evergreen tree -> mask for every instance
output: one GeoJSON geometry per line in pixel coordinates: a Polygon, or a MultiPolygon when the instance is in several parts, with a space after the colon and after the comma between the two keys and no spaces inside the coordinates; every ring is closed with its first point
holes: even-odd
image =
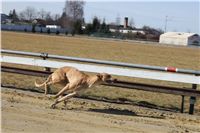
{"type": "Polygon", "coordinates": [[[14,22],[18,22],[19,20],[18,16],[15,10],[16,9],[14,9],[10,11],[9,16],[13,21],[14,22]]]}
{"type": "Polygon", "coordinates": [[[77,34],[83,34],[82,25],[82,21],[80,20],[78,20],[74,22],[74,32],[77,34]]]}
{"type": "Polygon", "coordinates": [[[104,19],[102,24],[101,25],[100,32],[105,33],[106,31],[106,26],[105,19],[104,19]]]}
{"type": "Polygon", "coordinates": [[[98,32],[98,31],[100,28],[100,22],[98,18],[96,17],[94,17],[92,25],[93,32],[98,32]]]}

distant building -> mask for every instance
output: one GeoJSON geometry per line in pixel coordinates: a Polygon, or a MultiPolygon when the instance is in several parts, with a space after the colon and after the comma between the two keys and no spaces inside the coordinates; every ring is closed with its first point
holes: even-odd
{"type": "Polygon", "coordinates": [[[128,17],[125,17],[124,20],[124,29],[127,29],[128,27],[128,17]]]}
{"type": "Polygon", "coordinates": [[[4,14],[1,13],[1,22],[2,24],[11,23],[12,21],[12,20],[8,15],[4,14]]]}
{"type": "Polygon", "coordinates": [[[47,23],[45,20],[41,19],[35,19],[31,22],[34,23],[38,26],[41,27],[46,27],[47,23]]]}
{"type": "Polygon", "coordinates": [[[115,25],[109,25],[109,28],[110,32],[114,32],[127,33],[132,33],[136,34],[139,33],[144,35],[147,33],[142,29],[138,29],[127,26],[127,28],[123,28],[125,27],[122,25],[117,26],[115,25]]]}
{"type": "Polygon", "coordinates": [[[186,46],[189,45],[196,45],[200,46],[200,37],[199,35],[194,33],[174,32],[168,32],[166,33],[165,33],[161,35],[160,36],[159,43],[165,44],[178,45],[186,46]]]}
{"type": "Polygon", "coordinates": [[[145,35],[145,31],[142,29],[137,29],[133,27],[129,26],[128,25],[128,17],[125,17],[124,20],[124,25],[120,25],[110,24],[109,27],[110,32],[114,32],[127,33],[133,33],[137,34],[138,33],[145,35]]]}
{"type": "Polygon", "coordinates": [[[62,26],[54,25],[46,25],[46,28],[55,29],[60,29],[61,27],[62,26]]]}

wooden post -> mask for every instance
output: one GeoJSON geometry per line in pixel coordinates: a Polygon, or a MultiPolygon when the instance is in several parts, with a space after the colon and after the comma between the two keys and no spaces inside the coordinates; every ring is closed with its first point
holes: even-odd
{"type": "Polygon", "coordinates": [[[181,113],[184,113],[184,97],[186,96],[182,95],[182,96],[181,109],[181,113]]]}
{"type": "MultiPolygon", "coordinates": [[[[196,97],[192,96],[190,98],[190,103],[189,114],[193,114],[194,112],[194,105],[196,101],[196,97]]],[[[193,84],[192,86],[193,87],[191,88],[196,90],[197,88],[197,84],[193,84]]]]}

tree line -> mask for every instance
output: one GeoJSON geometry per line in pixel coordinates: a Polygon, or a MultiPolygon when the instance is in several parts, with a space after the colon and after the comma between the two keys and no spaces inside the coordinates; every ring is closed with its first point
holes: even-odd
{"type": "MultiPolygon", "coordinates": [[[[41,23],[44,25],[58,25],[64,28],[68,29],[72,29],[72,34],[87,34],[87,35],[99,33],[97,34],[102,34],[110,36],[116,36],[122,38],[129,39],[140,38],[144,39],[149,38],[153,38],[149,35],[152,35],[154,31],[158,31],[158,32],[162,33],[162,30],[158,30],[150,27],[148,26],[143,26],[142,30],[146,31],[147,35],[143,35],[139,33],[135,34],[129,33],[125,34],[117,32],[112,34],[109,30],[109,25],[107,24],[106,23],[105,19],[102,20],[95,16],[92,20],[92,23],[87,23],[86,25],[84,18],[84,8],[85,2],[83,1],[74,1],[66,0],[64,5],[63,12],[60,14],[53,14],[50,12],[43,10],[45,9],[41,9],[38,11],[33,7],[27,7],[22,11],[18,13],[17,13],[15,9],[14,8],[11,12],[10,10],[9,16],[13,21],[13,23],[27,23],[35,25],[32,21],[36,19],[41,23]]],[[[132,18],[129,25],[134,27],[134,22],[132,18]]],[[[116,22],[116,23],[120,24],[120,19],[118,15],[116,22]]]]}
{"type": "Polygon", "coordinates": [[[45,9],[41,9],[38,11],[33,7],[27,7],[22,11],[18,13],[17,13],[15,9],[11,10],[9,14],[9,16],[12,20],[13,23],[27,23],[32,24],[33,22],[33,20],[38,19],[41,23],[45,25],[49,24],[50,25],[54,24],[55,25],[59,25],[63,28],[70,28],[74,30],[72,31],[78,34],[88,34],[93,33],[98,31],[103,32],[108,32],[108,27],[105,22],[105,19],[101,24],[99,19],[96,17],[94,17],[93,22],[92,24],[86,24],[84,20],[84,8],[85,2],[83,1],[69,1],[67,0],[65,3],[62,14],[53,14],[50,12],[43,10],[45,9]],[[86,27],[84,28],[84,30],[82,26],[86,27]]]}

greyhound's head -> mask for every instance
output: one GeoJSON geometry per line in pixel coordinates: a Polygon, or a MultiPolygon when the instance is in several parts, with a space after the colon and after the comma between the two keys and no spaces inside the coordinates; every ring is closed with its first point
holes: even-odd
{"type": "Polygon", "coordinates": [[[112,83],[117,80],[115,79],[114,79],[111,77],[112,76],[106,73],[98,73],[97,75],[90,77],[88,81],[89,87],[96,85],[102,84],[105,83],[112,83]]]}
{"type": "Polygon", "coordinates": [[[100,82],[105,83],[109,83],[114,81],[114,80],[111,75],[110,75],[106,73],[101,73],[97,74],[97,76],[98,77],[100,82]]]}

